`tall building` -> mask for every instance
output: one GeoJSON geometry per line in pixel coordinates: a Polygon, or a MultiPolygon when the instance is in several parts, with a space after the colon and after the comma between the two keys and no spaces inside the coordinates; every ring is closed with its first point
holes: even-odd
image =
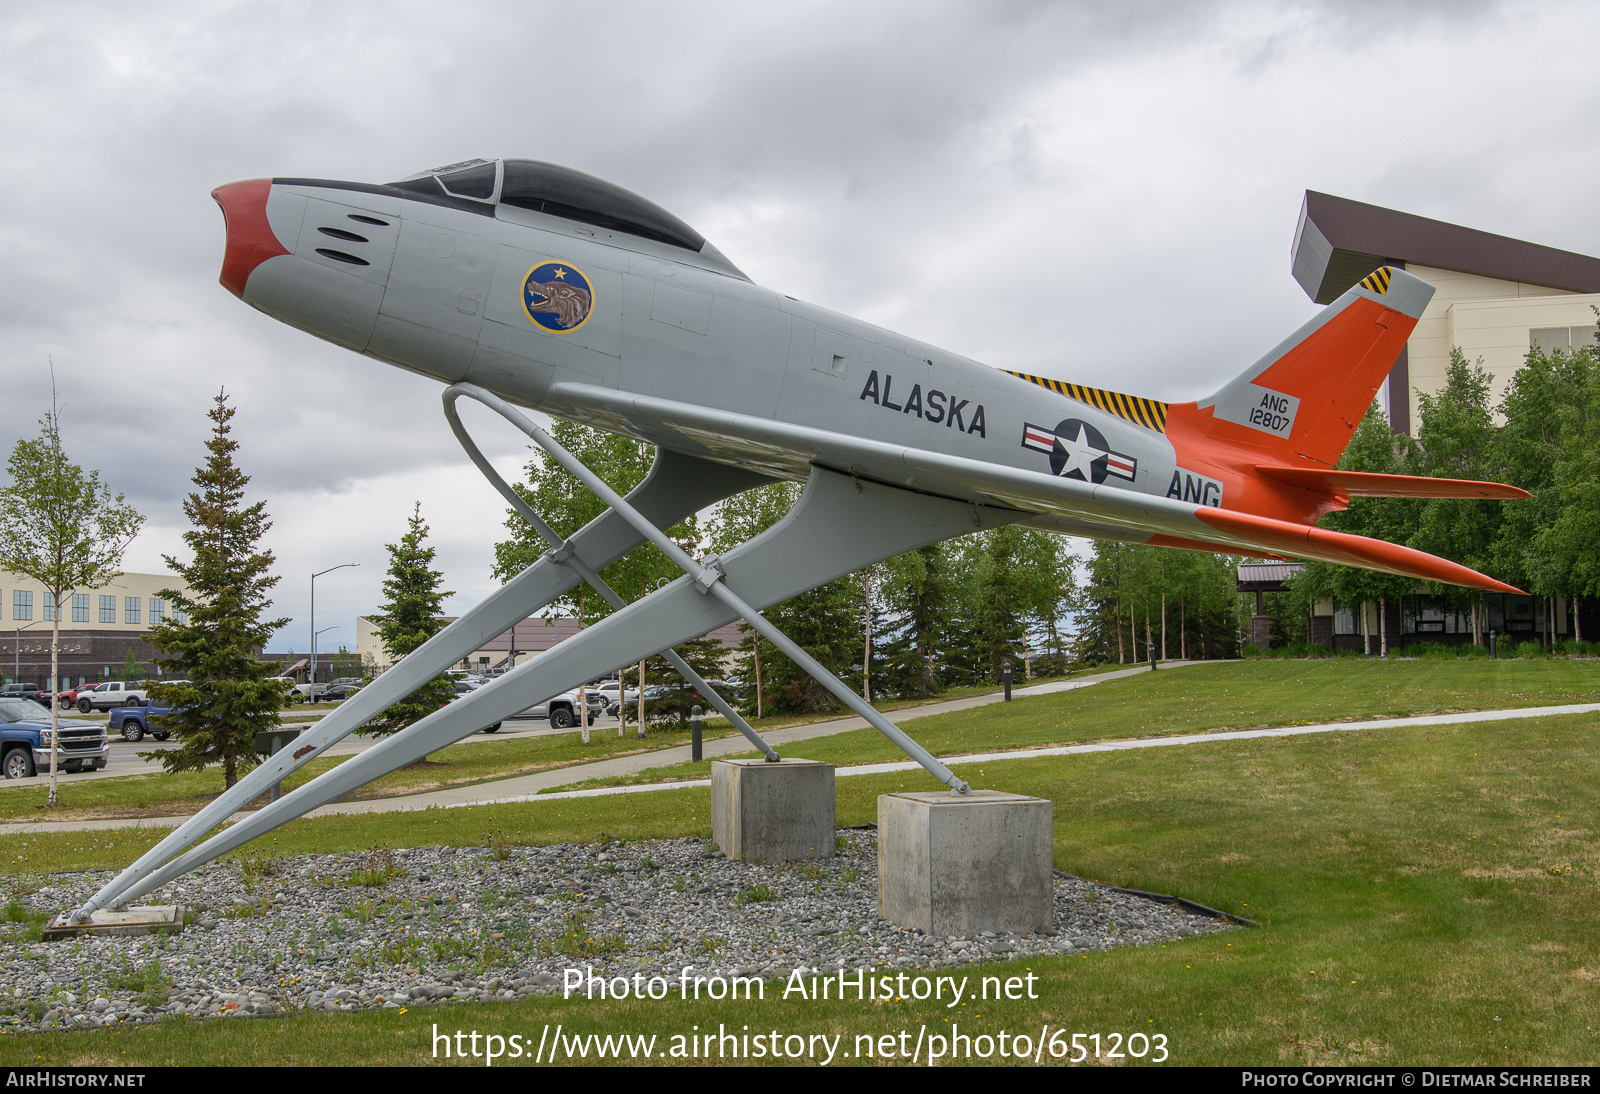
{"type": "Polygon", "coordinates": [[[1417,391],[1433,395],[1443,388],[1452,348],[1460,348],[1470,363],[1480,359],[1493,378],[1491,405],[1499,404],[1512,375],[1521,367],[1530,348],[1569,349],[1596,342],[1595,308],[1600,302],[1600,259],[1308,190],[1305,194],[1292,248],[1292,276],[1319,305],[1331,302],[1379,265],[1398,266],[1432,284],[1437,290],[1389,375],[1385,405],[1395,432],[1414,433],[1418,419],[1417,391]]]}
{"type": "MultiPolygon", "coordinates": [[[[175,575],[125,573],[100,588],[77,589],[63,598],[60,614],[59,685],[62,689],[124,677],[128,654],[132,651],[140,679],[159,675],[152,661],[155,652],[146,638],[158,622],[175,613],[161,591],[185,588],[175,575]]],[[[48,686],[51,661],[50,642],[56,607],[47,591],[32,579],[0,570],[0,672],[9,680],[48,686]]]]}

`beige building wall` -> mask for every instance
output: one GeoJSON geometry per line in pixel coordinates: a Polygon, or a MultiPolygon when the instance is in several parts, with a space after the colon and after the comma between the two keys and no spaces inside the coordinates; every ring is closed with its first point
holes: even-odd
{"type": "MultiPolygon", "coordinates": [[[[171,603],[159,595],[163,589],[188,590],[175,575],[126,573],[100,587],[75,589],[74,594],[87,597],[87,619],[74,618],[72,595],[65,596],[60,624],[62,631],[81,630],[138,633],[148,632],[158,619],[171,616],[171,603]],[[102,615],[102,597],[110,597],[111,617],[108,621],[102,615]]],[[[0,630],[14,630],[32,623],[35,632],[49,631],[46,592],[38,581],[0,570],[0,630]]]]}
{"type": "Polygon", "coordinates": [[[355,650],[363,665],[371,665],[381,671],[389,666],[389,656],[380,639],[375,625],[367,617],[358,617],[356,621],[356,641],[355,650]]]}
{"type": "Polygon", "coordinates": [[[1406,270],[1433,285],[1436,291],[1408,342],[1410,422],[1414,433],[1419,417],[1418,390],[1433,395],[1444,388],[1452,347],[1460,347],[1470,363],[1482,358],[1484,367],[1492,374],[1491,405],[1499,405],[1513,374],[1523,365],[1530,346],[1530,330],[1545,327],[1593,326],[1597,317],[1590,306],[1600,304],[1600,294],[1576,294],[1553,288],[1407,264],[1406,270]]]}

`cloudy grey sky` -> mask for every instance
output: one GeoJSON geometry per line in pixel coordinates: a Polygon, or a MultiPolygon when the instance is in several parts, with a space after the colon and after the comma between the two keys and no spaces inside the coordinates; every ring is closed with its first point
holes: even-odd
{"type": "MultiPolygon", "coordinates": [[[[124,565],[148,573],[181,548],[181,501],[204,448],[207,404],[221,386],[233,397],[240,463],[275,518],[279,612],[296,618],[275,646],[306,650],[307,574],[344,561],[362,564],[318,581],[322,648],[354,643],[354,619],[378,602],[386,551],[420,500],[458,611],[494,587],[487,573],[505,512],[447,432],[433,383],[320,342],[253,312],[217,285],[224,223],[208,192],[222,182],[277,174],[384,181],[473,155],[555,160],[616,181],[664,205],[698,228],[759,283],[997,365],[1175,399],[1200,396],[1277,342],[1314,310],[1289,275],[1288,253],[1303,191],[1311,188],[1590,254],[1600,254],[1593,6],[1582,3],[935,3],[231,3],[0,3],[0,157],[8,186],[0,211],[0,442],[7,452],[47,407],[53,360],[70,456],[102,473],[150,518],[124,565]]],[[[478,418],[483,444],[507,472],[526,457],[510,431],[478,418]]]]}

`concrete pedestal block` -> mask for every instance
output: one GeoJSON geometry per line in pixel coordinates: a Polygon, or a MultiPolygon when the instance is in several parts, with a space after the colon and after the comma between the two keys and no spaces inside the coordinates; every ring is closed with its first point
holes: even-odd
{"type": "Polygon", "coordinates": [[[833,857],[835,850],[835,767],[831,764],[801,759],[784,759],[776,763],[759,759],[718,761],[712,764],[712,826],[714,842],[729,858],[752,863],[773,863],[833,857]]]}
{"type": "Polygon", "coordinates": [[[43,940],[47,941],[89,935],[140,935],[156,933],[181,933],[184,925],[184,907],[180,905],[133,906],[120,910],[99,910],[94,912],[85,923],[75,924],[69,922],[70,911],[60,913],[42,932],[43,940]]]}
{"type": "Polygon", "coordinates": [[[976,791],[961,797],[946,792],[885,794],[878,798],[880,915],[893,923],[936,936],[966,936],[985,930],[1026,933],[1054,927],[1052,854],[1053,803],[1048,800],[994,791],[976,791]]]}

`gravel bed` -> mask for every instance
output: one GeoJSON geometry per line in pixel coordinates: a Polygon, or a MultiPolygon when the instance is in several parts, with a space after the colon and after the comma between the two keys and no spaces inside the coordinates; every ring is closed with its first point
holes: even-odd
{"type": "Polygon", "coordinates": [[[205,866],[145,899],[185,906],[189,925],[178,935],[100,936],[45,943],[26,940],[41,915],[77,905],[113,875],[101,871],[33,878],[5,877],[15,892],[0,931],[0,1033],[149,1022],[171,1016],[245,1018],[310,1008],[331,1011],[409,1007],[450,1000],[504,1000],[561,990],[565,969],[592,967],[596,976],[663,976],[675,986],[685,965],[699,976],[786,978],[796,969],[825,972],[877,967],[929,969],[1130,945],[1154,944],[1234,928],[1223,922],[1073,879],[1055,879],[1056,929],[1038,934],[936,938],[896,927],[877,915],[877,852],[874,832],[841,831],[836,858],[784,867],[748,865],[729,860],[697,839],[536,847],[414,848],[390,852],[239,859],[205,866]]]}

